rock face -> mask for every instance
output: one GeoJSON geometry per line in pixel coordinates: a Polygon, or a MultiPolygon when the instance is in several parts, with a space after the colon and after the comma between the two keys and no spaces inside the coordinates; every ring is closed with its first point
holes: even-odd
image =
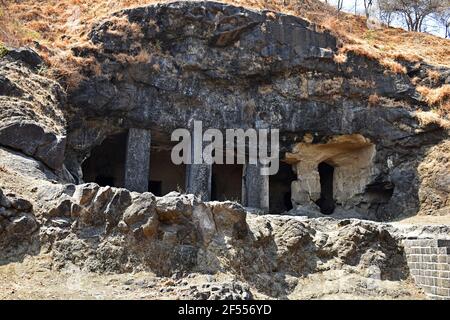
{"type": "MultiPolygon", "coordinates": [[[[202,202],[194,197],[173,193],[160,198],[148,193],[131,193],[127,190],[99,186],[95,184],[66,185],[58,197],[48,202],[42,217],[41,244],[52,251],[55,266],[59,268],[72,264],[91,271],[114,271],[124,272],[148,270],[167,276],[175,273],[204,272],[230,272],[243,275],[248,281],[255,281],[259,277],[272,278],[286,273],[296,277],[335,268],[350,268],[365,275],[369,267],[375,278],[392,280],[405,279],[409,275],[399,239],[391,234],[388,227],[378,224],[347,220],[338,221],[330,219],[306,220],[282,216],[246,217],[246,212],[240,205],[230,202],[202,202]]],[[[277,296],[276,288],[267,283],[267,287],[260,289],[277,296]]]]}
{"type": "Polygon", "coordinates": [[[38,224],[32,211],[32,206],[30,202],[12,194],[5,195],[0,188],[0,265],[8,261],[20,259],[26,254],[39,253],[38,238],[38,224]]]}
{"type": "MultiPolygon", "coordinates": [[[[334,281],[331,291],[352,290],[353,294],[383,294],[386,283],[403,287],[410,277],[402,242],[407,232],[385,223],[366,220],[387,220],[418,213],[446,215],[450,206],[448,132],[433,123],[423,126],[417,117],[418,108],[426,109],[409,79],[417,70],[405,63],[410,74],[395,74],[370,58],[349,54],[346,62],[338,64],[332,59],[339,43],[332,35],[299,18],[271,12],[258,12],[213,2],[175,2],[125,10],[105,19],[93,27],[88,36],[97,47],[73,47],[74,54],[99,64],[100,72],[89,74],[88,65],[84,71],[88,77],[66,96],[60,85],[44,77],[40,58],[26,49],[13,51],[0,60],[0,189],[0,265],[20,260],[27,254],[50,255],[52,270],[75,268],[91,272],[151,272],[161,277],[187,278],[189,274],[225,274],[235,280],[180,289],[181,296],[202,299],[251,299],[255,291],[267,297],[285,298],[306,287],[301,297],[318,297],[309,280],[328,276],[334,281]],[[220,129],[265,127],[280,129],[281,157],[295,172],[293,181],[282,181],[292,192],[293,209],[286,215],[257,215],[237,202],[202,201],[200,197],[173,191],[164,196],[83,182],[82,164],[95,148],[113,135],[139,129],[161,149],[170,147],[170,133],[177,128],[191,128],[195,120],[203,120],[203,126],[220,129]],[[327,187],[334,197],[324,197],[322,163],[334,168],[327,187]],[[335,282],[348,280],[357,282],[357,289],[335,282]],[[333,211],[336,219],[325,217],[318,208],[333,211]],[[369,96],[378,96],[375,106],[369,96]]],[[[411,230],[416,234],[448,234],[448,227],[437,230],[411,230]]],[[[414,291],[389,291],[391,297],[413,296],[414,291]]],[[[140,167],[139,159],[131,159],[140,167]]]]}
{"type": "Polygon", "coordinates": [[[100,187],[94,183],[76,186],[70,185],[62,188],[62,194],[45,206],[43,229],[45,234],[51,234],[51,238],[44,240],[50,245],[56,260],[62,266],[70,262],[80,265],[88,270],[131,271],[141,264],[144,269],[148,268],[162,274],[169,274],[179,271],[195,270],[199,247],[208,246],[214,237],[227,237],[240,240],[247,234],[246,213],[242,208],[234,203],[213,203],[206,205],[191,195],[169,194],[162,198],[157,198],[149,193],[131,193],[127,190],[108,187],[100,187]],[[90,240],[86,242],[82,238],[89,235],[90,240]]]}
{"type": "MultiPolygon", "coordinates": [[[[280,130],[282,160],[301,143],[317,145],[330,143],[340,136],[359,134],[371,147],[370,159],[363,159],[360,173],[349,163],[337,173],[342,181],[353,180],[353,185],[335,189],[343,196],[335,198],[334,208],[345,216],[379,220],[391,219],[401,215],[413,215],[418,211],[420,182],[417,169],[428,149],[448,137],[448,133],[435,124],[421,125],[416,116],[417,109],[428,109],[415,91],[408,74],[394,73],[368,57],[349,54],[346,62],[338,64],[332,59],[339,42],[330,34],[299,18],[271,12],[258,12],[213,2],[188,2],[184,1],[125,10],[97,24],[90,33],[90,38],[99,49],[73,48],[74,54],[95,59],[100,67],[101,75],[92,75],[71,92],[69,99],[78,120],[69,125],[66,164],[77,179],[82,180],[80,165],[94,147],[111,134],[133,128],[145,128],[168,141],[174,128],[192,128],[194,120],[203,121],[203,128],[252,128],[261,124],[280,130]],[[376,102],[368,98],[376,96],[376,102]]],[[[293,202],[302,213],[307,207],[317,213],[317,190],[303,190],[304,186],[292,186],[293,202]]],[[[306,173],[301,170],[307,166],[304,162],[289,162],[294,167],[300,168],[296,183],[301,185],[306,179],[319,180],[317,168],[321,160],[338,167],[340,162],[332,163],[330,156],[310,163],[306,173]]],[[[337,145],[341,159],[353,157],[346,145],[337,145]]],[[[403,63],[410,74],[417,74],[417,67],[403,63]]]]}
{"type": "Polygon", "coordinates": [[[421,185],[419,190],[420,214],[437,215],[450,214],[450,141],[447,140],[429,150],[424,160],[418,167],[418,171],[421,181],[421,185]]]}
{"type": "Polygon", "coordinates": [[[63,114],[63,108],[65,96],[62,89],[57,83],[39,75],[35,68],[39,66],[39,56],[32,52],[23,49],[10,51],[7,56],[0,61],[0,145],[20,151],[27,155],[32,156],[42,161],[51,169],[58,170],[62,168],[64,160],[65,144],[65,120],[63,114]]]}

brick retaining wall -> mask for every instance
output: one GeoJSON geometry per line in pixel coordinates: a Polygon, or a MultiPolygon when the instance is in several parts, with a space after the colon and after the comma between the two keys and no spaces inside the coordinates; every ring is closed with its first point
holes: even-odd
{"type": "Polygon", "coordinates": [[[421,287],[430,298],[435,299],[446,299],[450,300],[450,240],[428,239],[408,239],[404,241],[405,251],[410,272],[417,285],[421,287]]]}

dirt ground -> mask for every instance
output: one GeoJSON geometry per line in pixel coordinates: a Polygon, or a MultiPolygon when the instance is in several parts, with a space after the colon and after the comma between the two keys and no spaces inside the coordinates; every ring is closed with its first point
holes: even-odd
{"type": "Polygon", "coordinates": [[[418,215],[410,217],[394,222],[393,225],[398,224],[424,225],[450,225],[450,215],[439,216],[425,215],[418,215]]]}
{"type": "MultiPolygon", "coordinates": [[[[237,280],[231,275],[223,274],[207,275],[194,273],[180,279],[160,277],[148,272],[143,272],[124,274],[102,274],[83,272],[75,268],[69,268],[63,271],[55,271],[50,269],[50,256],[40,256],[36,257],[27,257],[24,261],[0,266],[0,300],[21,299],[109,299],[192,299],[192,288],[217,287],[237,280]]],[[[375,279],[368,279],[355,274],[349,274],[340,270],[336,270],[323,273],[318,273],[299,279],[286,275],[285,279],[286,283],[294,283],[294,289],[283,298],[288,299],[426,299],[425,295],[410,280],[400,281],[383,281],[375,279]]],[[[250,288],[254,299],[273,299],[254,288],[250,288]]]]}

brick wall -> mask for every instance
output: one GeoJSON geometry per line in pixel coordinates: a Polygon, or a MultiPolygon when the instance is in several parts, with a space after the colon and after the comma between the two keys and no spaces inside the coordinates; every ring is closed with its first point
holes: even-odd
{"type": "Polygon", "coordinates": [[[417,285],[421,287],[430,298],[435,299],[446,299],[450,300],[450,240],[428,239],[408,239],[404,241],[405,251],[410,272],[417,285]]]}

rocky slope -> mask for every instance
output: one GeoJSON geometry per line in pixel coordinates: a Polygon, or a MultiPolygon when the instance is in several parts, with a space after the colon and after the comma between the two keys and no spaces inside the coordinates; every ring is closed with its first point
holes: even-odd
{"type": "MultiPolygon", "coordinates": [[[[425,121],[418,111],[427,108],[411,84],[411,76],[424,76],[431,66],[405,64],[407,74],[395,73],[368,57],[349,54],[346,61],[338,63],[333,58],[339,44],[332,35],[299,18],[271,12],[259,12],[212,2],[176,2],[127,10],[101,21],[89,32],[93,47],[73,47],[74,54],[93,62],[84,69],[86,79],[66,95],[60,84],[44,77],[40,58],[30,50],[12,50],[0,60],[0,285],[7,297],[25,297],[26,289],[56,272],[58,281],[70,283],[72,270],[81,271],[77,286],[69,288],[75,297],[83,287],[94,296],[101,290],[110,294],[112,280],[131,288],[135,295],[119,290],[121,297],[142,297],[221,298],[327,298],[345,297],[424,298],[423,294],[413,285],[401,240],[412,233],[448,237],[448,226],[405,228],[368,220],[389,220],[418,213],[447,216],[450,209],[448,132],[439,121],[425,121]],[[364,185],[341,204],[339,210],[364,219],[312,218],[281,215],[256,215],[236,202],[203,202],[191,195],[172,192],[163,197],[84,182],[81,166],[94,148],[111,135],[134,127],[151,129],[163,136],[180,127],[191,128],[193,120],[202,120],[205,125],[221,129],[238,127],[246,129],[262,122],[281,131],[282,157],[306,146],[311,149],[355,136],[374,152],[364,185]],[[44,270],[42,278],[37,273],[12,292],[7,290],[24,269],[44,270]],[[82,284],[96,274],[101,279],[98,286],[82,284]],[[143,279],[129,282],[129,272],[139,273],[143,279]],[[390,197],[379,199],[389,189],[390,197]]],[[[63,296],[61,287],[51,281],[48,290],[32,290],[37,298],[52,294],[63,296]]],[[[310,204],[300,202],[291,215],[301,214],[310,204]]]]}

